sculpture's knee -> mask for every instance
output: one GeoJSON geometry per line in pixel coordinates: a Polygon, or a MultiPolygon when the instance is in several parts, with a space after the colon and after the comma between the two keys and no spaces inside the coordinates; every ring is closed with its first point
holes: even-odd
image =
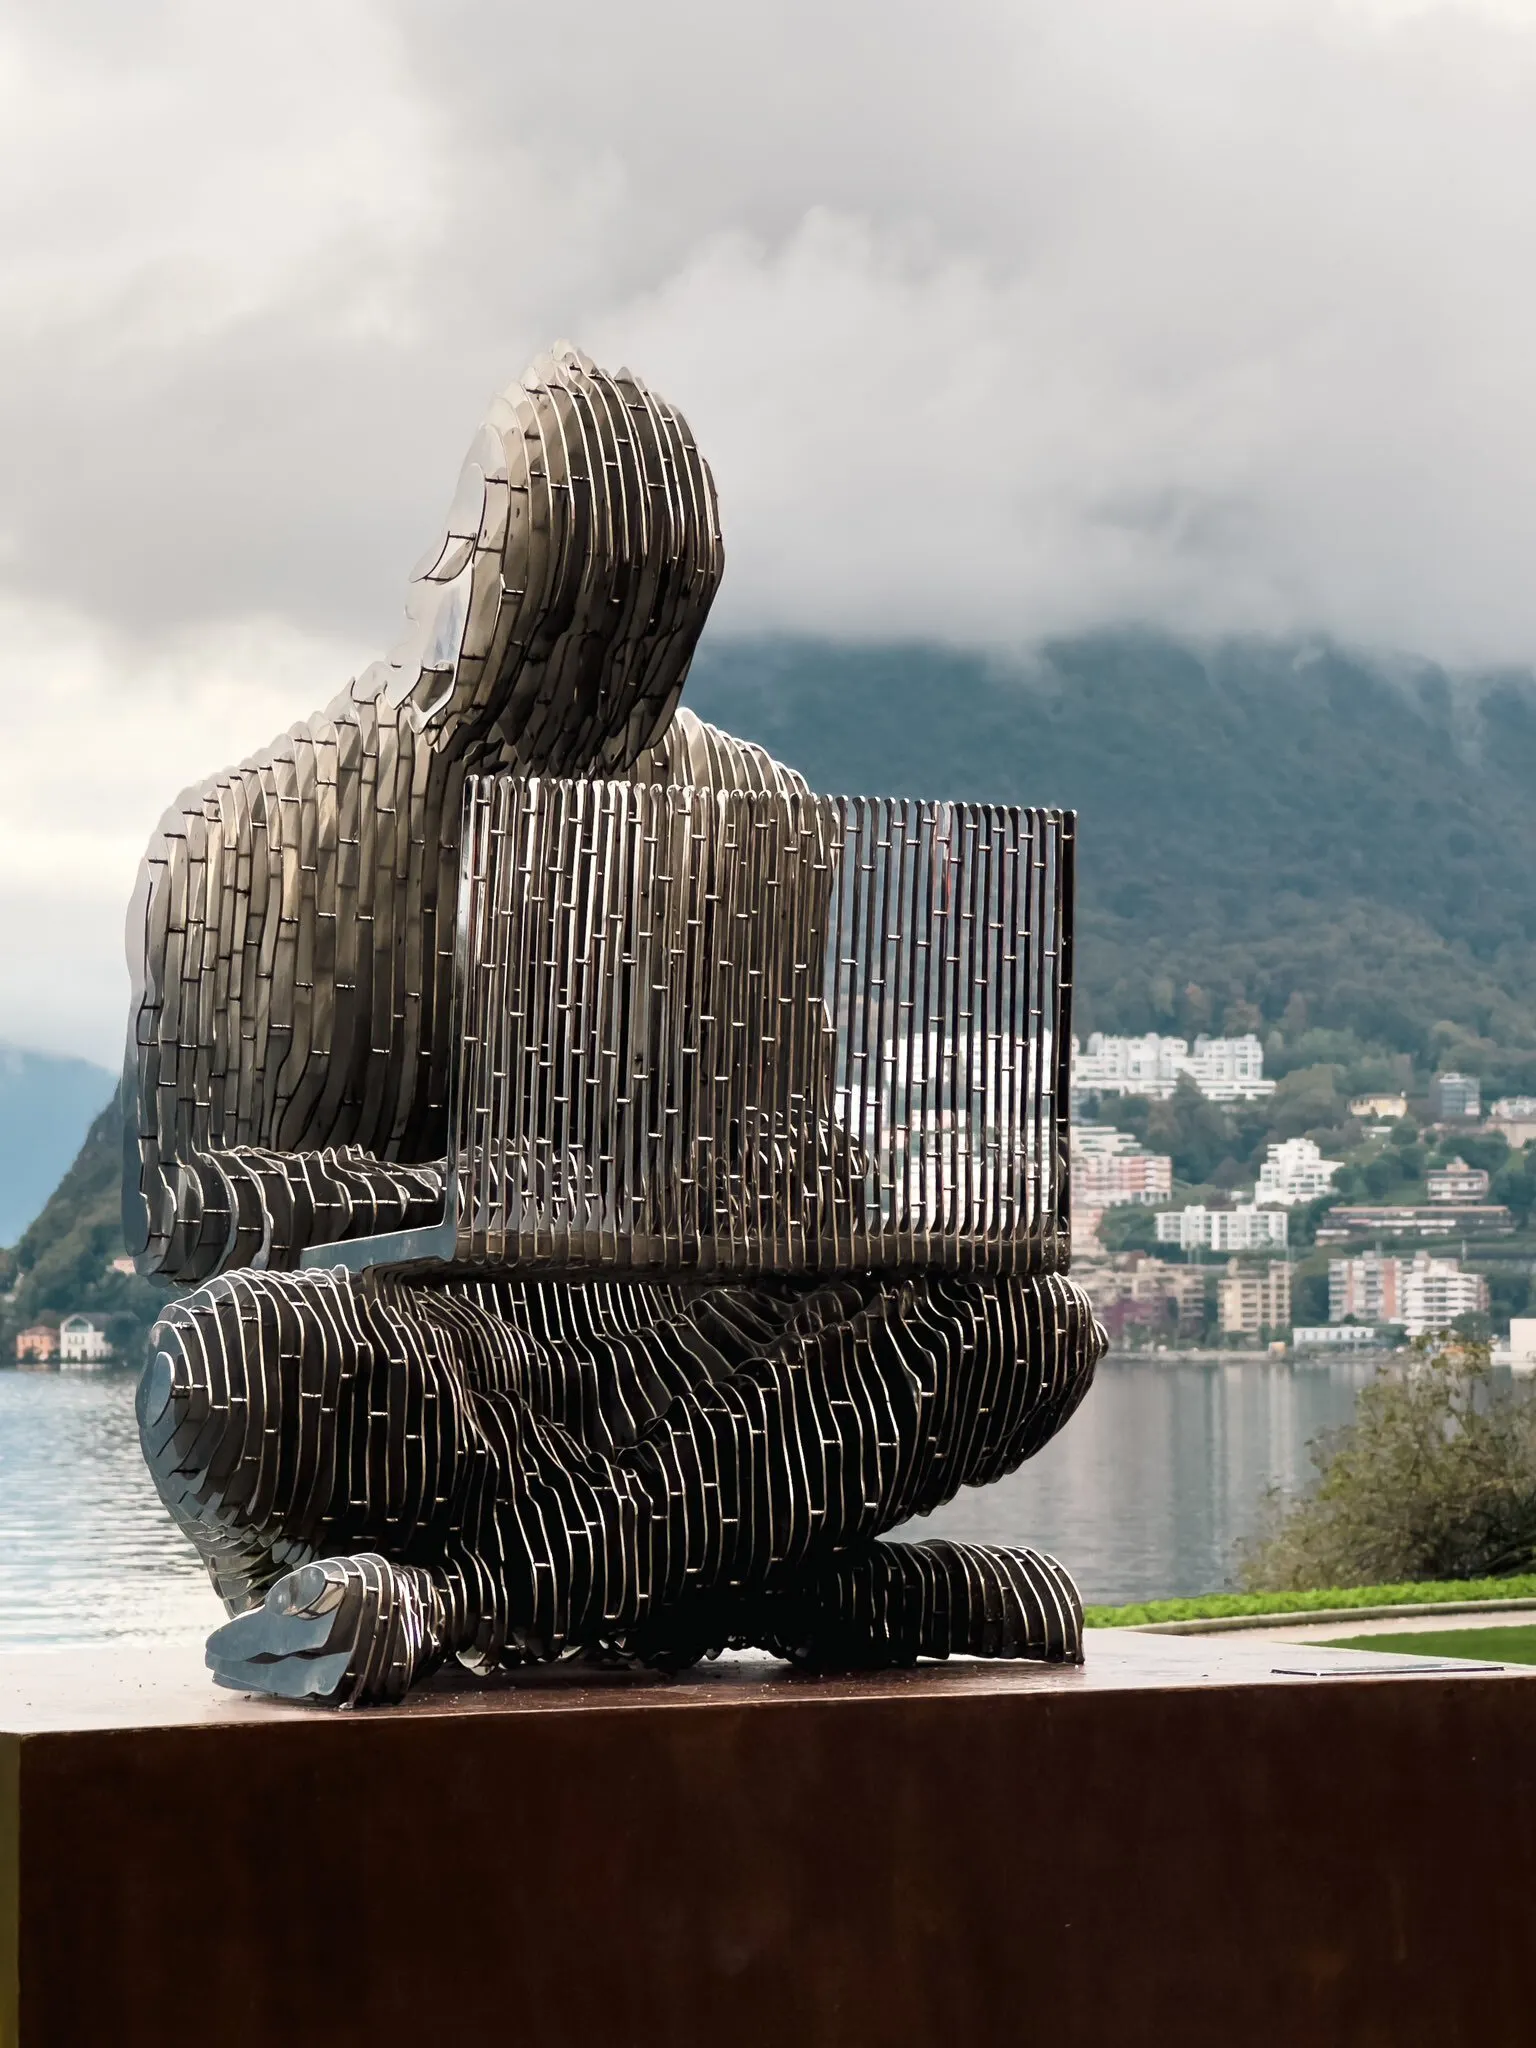
{"type": "Polygon", "coordinates": [[[307,1276],[238,1276],[213,1282],[169,1306],[151,1333],[149,1359],[138,1393],[137,1412],[143,1453],[163,1502],[203,1555],[220,1596],[235,1611],[250,1605],[277,1576],[309,1556],[328,1501],[317,1497],[316,1467],[324,1448],[312,1430],[306,1442],[293,1426],[304,1349],[292,1306],[282,1298],[304,1288],[307,1276]]]}
{"type": "Polygon", "coordinates": [[[1066,1424],[1087,1394],[1108,1342],[1106,1332],[1094,1315],[1091,1301],[1080,1285],[1059,1275],[1019,1284],[1014,1306],[1015,1329],[1025,1338],[1021,1349],[1028,1362],[1027,1382],[1033,1395],[1019,1419],[1016,1439],[997,1445],[1002,1454],[994,1478],[1036,1452],[1066,1424]]]}

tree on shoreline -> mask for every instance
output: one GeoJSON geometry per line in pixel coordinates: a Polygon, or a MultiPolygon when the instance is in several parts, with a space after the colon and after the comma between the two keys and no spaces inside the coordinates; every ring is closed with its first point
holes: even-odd
{"type": "Polygon", "coordinates": [[[1290,1503],[1272,1494],[1266,1526],[1240,1558],[1240,1582],[1250,1590],[1290,1590],[1420,1580],[1454,1580],[1511,1575],[1536,1569],[1536,1389],[1495,1383],[1487,1345],[1455,1335],[1417,1342],[1410,1357],[1385,1364],[1361,1394],[1354,1420],[1319,1437],[1310,1448],[1317,1475],[1306,1494],[1290,1503]]]}

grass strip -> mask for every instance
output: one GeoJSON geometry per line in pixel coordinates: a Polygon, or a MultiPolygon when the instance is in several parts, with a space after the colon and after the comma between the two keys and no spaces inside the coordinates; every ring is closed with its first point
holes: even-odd
{"type": "Polygon", "coordinates": [[[1438,1658],[1466,1658],[1481,1662],[1536,1665],[1536,1627],[1496,1627],[1440,1631],[1408,1631],[1332,1639],[1324,1647],[1376,1652],[1381,1651],[1438,1658]]]}
{"type": "Polygon", "coordinates": [[[1158,1600],[1119,1606],[1085,1607],[1085,1624],[1090,1627],[1134,1626],[1159,1622],[1300,1614],[1317,1610],[1394,1605],[1410,1606],[1440,1602],[1536,1598],[1536,1574],[1493,1579],[1409,1582],[1390,1585],[1344,1587],[1284,1592],[1222,1593],[1190,1598],[1158,1600]]]}

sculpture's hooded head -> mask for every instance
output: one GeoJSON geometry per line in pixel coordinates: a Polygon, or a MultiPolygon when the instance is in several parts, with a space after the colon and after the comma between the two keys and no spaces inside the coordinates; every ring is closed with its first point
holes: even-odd
{"type": "Polygon", "coordinates": [[[660,737],[672,714],[724,566],[714,482],[682,416],[624,369],[611,376],[569,345],[559,345],[494,404],[465,461],[444,533],[415,570],[407,597],[408,635],[384,668],[367,678],[440,748],[492,741],[506,766],[547,773],[616,773],[660,737]]]}

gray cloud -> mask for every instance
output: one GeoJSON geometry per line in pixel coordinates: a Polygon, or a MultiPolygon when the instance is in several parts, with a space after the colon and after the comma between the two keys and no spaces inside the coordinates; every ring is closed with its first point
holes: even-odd
{"type": "MultiPolygon", "coordinates": [[[[171,792],[166,754],[137,719],[181,677],[204,671],[233,753],[253,739],[243,720],[300,714],[394,636],[404,572],[430,534],[485,398],[556,334],[633,363],[686,407],[718,471],[728,521],[723,623],[1015,642],[1105,619],[1141,618],[1195,631],[1319,629],[1461,661],[1536,658],[1536,386],[1536,6],[1328,0],[957,0],[940,12],[902,0],[747,10],[668,0],[638,10],[596,0],[573,16],[483,0],[274,0],[258,11],[171,0],[125,12],[106,0],[22,0],[0,28],[0,594],[25,626],[0,653],[6,697],[50,683],[24,725],[26,787],[66,810],[70,736],[47,707],[91,703],[94,735],[125,780],[123,846],[171,792]]],[[[109,1014],[96,940],[55,976],[61,1015],[109,1014]]],[[[0,917],[41,946],[46,877],[12,871],[0,917]]],[[[127,888],[121,852],[81,866],[98,921],[127,888]]],[[[38,998],[0,985],[0,1035],[37,1036],[38,998]]]]}

